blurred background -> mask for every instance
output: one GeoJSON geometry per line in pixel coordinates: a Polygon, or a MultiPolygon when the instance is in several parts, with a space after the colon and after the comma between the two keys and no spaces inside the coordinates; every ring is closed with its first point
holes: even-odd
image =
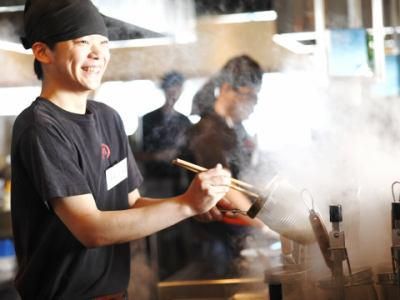
{"type": "MultiPolygon", "coordinates": [[[[399,136],[400,67],[399,44],[400,4],[398,0],[233,0],[122,0],[116,1],[92,0],[106,19],[110,34],[111,60],[102,85],[93,93],[92,98],[110,105],[120,113],[132,146],[140,148],[141,117],[164,104],[164,96],[160,86],[161,76],[172,69],[181,72],[186,78],[182,93],[174,108],[196,123],[200,116],[190,115],[194,93],[233,56],[247,54],[259,62],[264,72],[262,86],[254,113],[243,123],[248,133],[256,139],[258,160],[271,167],[298,188],[310,190],[324,220],[329,221],[329,204],[342,204],[349,255],[355,263],[374,267],[390,262],[391,231],[390,226],[391,185],[399,176],[400,157],[399,136]]],[[[14,296],[10,286],[15,266],[9,217],[10,144],[12,125],[16,116],[33,101],[40,91],[40,83],[33,73],[33,55],[18,42],[22,32],[23,0],[0,0],[0,202],[1,206],[0,227],[0,281],[0,298],[14,296]]],[[[133,244],[133,276],[132,299],[260,299],[256,298],[232,298],[241,291],[238,287],[249,285],[244,291],[264,290],[264,271],[282,245],[272,238],[263,249],[267,252],[252,252],[261,241],[249,242],[249,250],[245,253],[250,262],[261,258],[267,261],[266,265],[255,262],[251,279],[217,283],[236,291],[201,296],[194,290],[196,286],[216,287],[210,283],[182,283],[182,277],[175,281],[159,280],[158,265],[168,259],[157,245],[157,236],[133,244]],[[186,286],[185,296],[173,296],[173,290],[186,286]]],[[[265,178],[271,178],[270,169],[265,169],[265,178]]]]}

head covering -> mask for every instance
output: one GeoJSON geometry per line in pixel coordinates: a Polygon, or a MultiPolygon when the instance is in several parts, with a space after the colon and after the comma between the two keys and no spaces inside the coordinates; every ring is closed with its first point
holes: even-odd
{"type": "Polygon", "coordinates": [[[25,37],[20,38],[26,50],[31,48],[33,43],[38,41],[52,43],[69,40],[92,34],[99,34],[107,37],[108,35],[106,26],[103,17],[90,0],[27,0],[24,12],[24,25],[25,37]]]}

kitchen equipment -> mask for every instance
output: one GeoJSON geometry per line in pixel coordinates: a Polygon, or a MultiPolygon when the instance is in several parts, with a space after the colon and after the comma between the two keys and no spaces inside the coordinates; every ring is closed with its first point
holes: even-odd
{"type": "Polygon", "coordinates": [[[393,199],[391,211],[392,245],[391,249],[392,267],[392,272],[386,272],[377,274],[377,283],[380,289],[380,293],[383,300],[391,300],[400,299],[400,196],[396,202],[395,191],[395,186],[400,184],[399,180],[392,183],[392,195],[393,199]]]}
{"type": "Polygon", "coordinates": [[[396,184],[400,184],[400,182],[396,181],[392,185],[392,194],[393,198],[392,207],[392,212],[391,217],[392,215],[392,245],[391,249],[392,259],[393,273],[395,277],[396,283],[398,285],[400,285],[400,199],[396,203],[394,188],[396,184]]]}
{"type": "Polygon", "coordinates": [[[337,278],[333,277],[328,278],[318,281],[317,285],[318,289],[318,293],[315,299],[322,300],[378,300],[378,296],[375,289],[373,279],[373,274],[371,268],[361,268],[354,271],[351,275],[343,276],[341,281],[338,281],[337,278]]]}
{"type": "MultiPolygon", "coordinates": [[[[302,200],[300,191],[283,178],[277,175],[271,180],[263,190],[261,190],[245,182],[232,178],[230,187],[247,195],[253,202],[247,213],[249,217],[253,218],[257,217],[266,224],[273,230],[285,237],[301,244],[307,244],[315,241],[315,237],[312,228],[308,219],[309,214],[306,206],[302,200]]],[[[175,159],[171,163],[196,173],[205,171],[208,169],[180,159],[175,159]]],[[[236,209],[237,213],[243,212],[236,209]]]]}
{"type": "Polygon", "coordinates": [[[273,268],[265,271],[265,280],[268,285],[269,289],[270,300],[305,300],[310,299],[309,294],[311,290],[309,284],[307,280],[307,270],[303,266],[296,264],[290,264],[273,268]]]}
{"type": "Polygon", "coordinates": [[[308,218],[309,214],[308,209],[302,199],[301,191],[279,176],[275,176],[268,184],[264,190],[249,209],[248,214],[251,217],[256,217],[260,219],[273,230],[285,237],[301,244],[307,244],[315,241],[315,236],[308,218]]]}
{"type": "Polygon", "coordinates": [[[339,300],[377,300],[378,298],[374,285],[373,278],[373,274],[371,268],[363,268],[353,272],[351,267],[349,258],[345,244],[345,236],[344,231],[341,231],[340,224],[343,220],[342,213],[342,205],[330,205],[330,221],[332,224],[332,229],[329,233],[329,243],[330,263],[332,274],[330,278],[319,280],[317,284],[320,293],[316,299],[339,300]],[[348,274],[344,273],[343,262],[346,261],[348,274]]]}
{"type": "Polygon", "coordinates": [[[330,220],[332,224],[332,230],[329,234],[330,251],[331,255],[332,265],[332,275],[334,280],[340,284],[344,284],[344,278],[343,261],[346,261],[348,269],[349,274],[352,274],[350,263],[346,247],[345,246],[345,238],[344,231],[341,231],[340,226],[341,221],[342,223],[342,209],[341,205],[330,205],[330,220]]]}
{"type": "Polygon", "coordinates": [[[262,277],[229,278],[225,279],[189,280],[182,280],[164,281],[158,283],[158,300],[175,300],[179,299],[194,300],[225,300],[232,299],[239,294],[248,293],[259,293],[259,296],[265,294],[265,284],[262,277]]]}
{"type": "Polygon", "coordinates": [[[381,299],[384,300],[396,300],[400,299],[400,288],[397,282],[397,277],[394,273],[390,272],[385,272],[387,273],[381,273],[377,274],[377,283],[380,293],[381,299]]]}
{"type": "Polygon", "coordinates": [[[309,220],[315,236],[317,242],[320,249],[325,262],[328,268],[332,271],[333,267],[333,263],[331,259],[331,254],[329,248],[330,248],[329,235],[321,216],[316,210],[314,204],[314,200],[312,197],[310,192],[306,190],[303,191],[303,196],[307,193],[311,201],[311,206],[308,206],[305,198],[303,197],[306,204],[309,209],[309,220]]]}

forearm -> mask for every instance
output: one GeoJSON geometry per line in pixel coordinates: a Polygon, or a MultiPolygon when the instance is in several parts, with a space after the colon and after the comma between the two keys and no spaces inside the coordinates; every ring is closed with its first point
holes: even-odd
{"type": "Polygon", "coordinates": [[[139,208],[151,205],[153,205],[158,202],[163,201],[167,200],[166,199],[150,198],[144,197],[140,197],[135,203],[132,207],[139,208]]]}
{"type": "Polygon", "coordinates": [[[88,248],[104,246],[118,243],[122,243],[141,238],[179,222],[184,219],[190,217],[196,213],[189,206],[185,195],[161,200],[150,201],[146,199],[138,198],[133,207],[125,210],[111,211],[101,211],[97,209],[94,201],[91,195],[87,194],[66,199],[58,199],[51,202],[54,210],[59,217],[68,228],[79,241],[88,248]]]}
{"type": "Polygon", "coordinates": [[[195,214],[191,208],[181,199],[185,196],[180,196],[172,198],[160,200],[161,199],[139,199],[135,207],[121,211],[112,211],[100,212],[98,218],[94,219],[92,224],[89,224],[90,236],[95,237],[91,242],[93,247],[103,246],[118,243],[122,243],[142,238],[175,224],[195,214]]]}
{"type": "Polygon", "coordinates": [[[141,197],[137,189],[129,193],[128,198],[130,209],[115,211],[100,211],[97,206],[92,194],[87,194],[51,199],[50,203],[54,211],[75,237],[86,247],[97,247],[126,242],[141,238],[175,224],[187,218],[210,210],[229,190],[230,174],[220,166],[217,167],[196,176],[185,193],[179,196],[165,199],[149,199],[141,197]]]}

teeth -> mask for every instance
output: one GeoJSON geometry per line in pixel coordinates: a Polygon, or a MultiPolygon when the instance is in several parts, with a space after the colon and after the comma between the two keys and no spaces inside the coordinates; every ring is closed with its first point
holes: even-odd
{"type": "Polygon", "coordinates": [[[93,66],[89,66],[91,67],[83,67],[83,70],[89,72],[96,72],[100,71],[101,68],[99,67],[93,66]]]}

